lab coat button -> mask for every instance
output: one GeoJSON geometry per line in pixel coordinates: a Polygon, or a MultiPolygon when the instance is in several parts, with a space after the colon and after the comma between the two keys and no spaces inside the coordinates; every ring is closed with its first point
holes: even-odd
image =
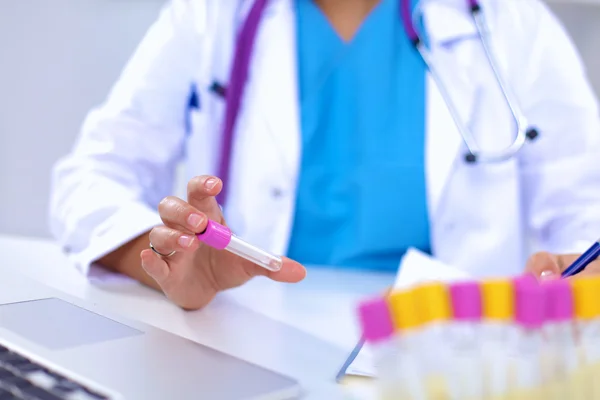
{"type": "Polygon", "coordinates": [[[273,198],[281,198],[283,195],[283,190],[280,188],[273,188],[271,194],[273,198]]]}

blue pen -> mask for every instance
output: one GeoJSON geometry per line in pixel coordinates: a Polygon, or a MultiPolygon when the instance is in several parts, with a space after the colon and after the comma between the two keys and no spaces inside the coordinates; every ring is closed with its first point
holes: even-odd
{"type": "Polygon", "coordinates": [[[600,240],[598,240],[587,250],[571,265],[563,271],[564,272],[560,275],[564,278],[575,275],[579,273],[585,269],[590,263],[597,259],[600,255],[600,240]]]}

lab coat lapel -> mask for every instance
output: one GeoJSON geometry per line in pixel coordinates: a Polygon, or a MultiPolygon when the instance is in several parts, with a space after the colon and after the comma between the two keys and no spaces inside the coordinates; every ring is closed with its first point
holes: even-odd
{"type": "Polygon", "coordinates": [[[258,85],[253,92],[255,97],[251,100],[257,102],[253,105],[265,123],[265,127],[281,155],[280,159],[286,176],[292,180],[295,179],[300,149],[300,124],[299,119],[297,63],[296,48],[297,50],[294,9],[294,0],[271,0],[264,12],[257,38],[251,69],[251,81],[258,85]]]}
{"type": "MultiPolygon", "coordinates": [[[[430,47],[430,57],[435,66],[439,76],[456,106],[462,124],[469,127],[479,87],[469,72],[480,66],[473,65],[475,50],[479,41],[476,37],[476,29],[467,11],[452,2],[426,2],[423,7],[423,16],[430,47]]],[[[427,128],[426,147],[426,161],[428,196],[429,217],[435,220],[446,185],[453,170],[459,162],[463,162],[464,147],[462,138],[443,98],[438,86],[430,71],[427,75],[426,87],[427,101],[426,124],[427,128]]],[[[459,2],[464,5],[464,1],[459,2]]]]}

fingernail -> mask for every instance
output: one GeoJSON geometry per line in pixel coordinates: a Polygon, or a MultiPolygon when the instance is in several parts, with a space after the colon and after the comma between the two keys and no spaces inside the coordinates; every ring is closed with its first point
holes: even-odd
{"type": "Polygon", "coordinates": [[[218,181],[218,179],[214,178],[210,178],[206,180],[205,185],[206,189],[211,190],[217,185],[218,181]]]}
{"type": "Polygon", "coordinates": [[[203,220],[202,216],[198,214],[192,214],[188,217],[187,221],[190,227],[194,230],[198,230],[203,220]]]}
{"type": "Polygon", "coordinates": [[[553,279],[556,277],[553,271],[543,271],[540,275],[540,280],[545,281],[553,279]]]}
{"type": "Polygon", "coordinates": [[[189,236],[185,235],[183,235],[179,237],[178,242],[181,247],[186,248],[190,247],[191,246],[193,242],[193,238],[189,236]]]}

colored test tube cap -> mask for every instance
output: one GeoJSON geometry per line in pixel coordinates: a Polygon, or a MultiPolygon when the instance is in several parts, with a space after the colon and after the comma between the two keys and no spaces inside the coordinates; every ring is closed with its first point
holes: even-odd
{"type": "Polygon", "coordinates": [[[555,322],[562,322],[571,320],[574,316],[574,302],[572,285],[568,281],[561,279],[549,281],[543,283],[542,287],[545,293],[546,309],[546,317],[548,321],[555,322]]]}
{"type": "Polygon", "coordinates": [[[227,227],[217,223],[211,220],[209,220],[206,228],[204,232],[197,234],[197,238],[202,242],[215,249],[222,250],[226,248],[230,243],[232,234],[231,230],[227,227]]]}
{"type": "Polygon", "coordinates": [[[573,283],[574,308],[577,319],[585,320],[594,319],[600,317],[600,277],[593,276],[587,277],[579,277],[575,276],[573,283]]]}
{"type": "Polygon", "coordinates": [[[422,324],[420,311],[417,306],[417,302],[415,294],[415,289],[413,288],[406,290],[400,290],[392,292],[388,299],[396,328],[400,330],[410,330],[418,327],[422,324]]]}
{"type": "Polygon", "coordinates": [[[482,282],[481,285],[483,309],[483,315],[485,319],[496,321],[511,321],[514,315],[514,289],[513,282],[508,279],[490,279],[482,282]]]}
{"type": "Polygon", "coordinates": [[[546,309],[545,292],[542,286],[527,279],[516,280],[514,289],[515,293],[515,319],[518,324],[526,328],[531,329],[541,328],[546,319],[546,309]]]}
{"type": "Polygon", "coordinates": [[[514,281],[517,282],[522,282],[539,283],[539,282],[535,275],[531,273],[526,273],[516,277],[514,281]]]}
{"type": "Polygon", "coordinates": [[[477,282],[457,282],[450,285],[449,289],[454,319],[462,321],[476,321],[481,319],[482,315],[482,303],[481,288],[477,282]]]}
{"type": "Polygon", "coordinates": [[[415,292],[418,306],[420,310],[423,323],[443,321],[450,319],[451,315],[451,305],[449,297],[448,287],[444,283],[438,282],[432,282],[430,283],[426,283],[416,287],[415,292]]]}
{"type": "Polygon", "coordinates": [[[394,333],[394,327],[387,302],[384,299],[378,298],[363,301],[358,307],[358,317],[362,332],[363,337],[367,342],[374,343],[386,340],[394,333]]]}

